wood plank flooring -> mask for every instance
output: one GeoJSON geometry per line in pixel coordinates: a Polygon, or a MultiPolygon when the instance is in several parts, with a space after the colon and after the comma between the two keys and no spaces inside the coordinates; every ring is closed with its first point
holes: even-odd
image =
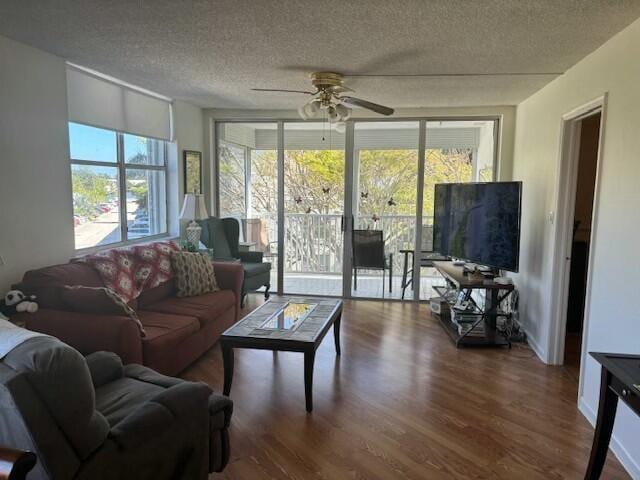
{"type": "MultiPolygon", "coordinates": [[[[317,351],[314,380],[314,412],[305,413],[302,354],[247,350],[236,350],[234,379],[231,394],[235,407],[231,429],[232,457],[225,472],[211,477],[232,480],[284,479],[340,480],[345,479],[582,479],[588,458],[593,430],[576,408],[577,385],[562,367],[547,367],[528,348],[456,350],[436,321],[429,317],[428,306],[387,302],[345,301],[342,323],[342,356],[337,358],[330,333],[317,351]]],[[[217,392],[222,391],[223,373],[220,348],[216,345],[182,375],[186,379],[205,381],[217,392]]],[[[610,452],[603,479],[629,478],[610,452]]],[[[263,301],[252,295],[245,311],[250,311],[263,301]]]]}

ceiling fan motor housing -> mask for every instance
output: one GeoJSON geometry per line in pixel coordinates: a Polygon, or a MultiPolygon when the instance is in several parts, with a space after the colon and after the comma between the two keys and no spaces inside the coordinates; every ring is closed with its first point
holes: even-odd
{"type": "Polygon", "coordinates": [[[322,91],[329,89],[333,87],[339,87],[343,86],[343,77],[341,74],[332,72],[315,72],[310,75],[312,84],[319,90],[322,91]]]}

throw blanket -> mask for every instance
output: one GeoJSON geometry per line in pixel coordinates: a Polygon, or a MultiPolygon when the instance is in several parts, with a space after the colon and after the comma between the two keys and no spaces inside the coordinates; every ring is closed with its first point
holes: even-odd
{"type": "Polygon", "coordinates": [[[31,338],[43,336],[48,336],[43,334],[27,330],[17,326],[6,320],[0,318],[0,359],[4,358],[9,353],[18,346],[31,338]]]}
{"type": "Polygon", "coordinates": [[[130,301],[138,297],[143,290],[155,287],[169,280],[173,277],[171,258],[172,251],[179,251],[179,247],[173,242],[156,242],[151,244],[116,249],[112,249],[82,257],[77,260],[87,263],[97,270],[105,286],[117,294],[126,302],[130,301]]]}

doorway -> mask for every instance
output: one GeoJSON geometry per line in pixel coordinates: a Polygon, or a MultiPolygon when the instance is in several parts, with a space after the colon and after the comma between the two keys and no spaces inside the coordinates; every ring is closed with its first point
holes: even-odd
{"type": "Polygon", "coordinates": [[[569,279],[567,295],[565,345],[563,362],[569,374],[578,384],[581,360],[582,339],[584,328],[584,318],[592,227],[593,223],[593,210],[598,159],[601,118],[601,111],[597,112],[580,119],[577,126],[579,130],[579,139],[577,153],[577,174],[570,253],[569,279]]]}

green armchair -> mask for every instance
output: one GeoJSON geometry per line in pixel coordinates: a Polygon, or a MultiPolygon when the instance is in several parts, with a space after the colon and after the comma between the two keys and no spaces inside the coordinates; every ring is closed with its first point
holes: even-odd
{"type": "Polygon", "coordinates": [[[244,280],[241,295],[241,306],[244,307],[245,298],[247,293],[257,290],[261,287],[265,287],[264,295],[265,299],[269,298],[271,263],[263,261],[263,252],[247,252],[239,251],[239,221],[234,218],[224,218],[210,217],[209,219],[198,222],[202,228],[201,241],[207,248],[213,249],[214,259],[218,261],[240,261],[244,271],[244,280]]]}

